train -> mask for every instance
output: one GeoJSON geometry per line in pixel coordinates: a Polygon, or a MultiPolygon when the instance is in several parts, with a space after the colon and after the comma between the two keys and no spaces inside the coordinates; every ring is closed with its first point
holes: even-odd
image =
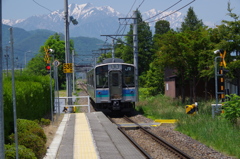
{"type": "Polygon", "coordinates": [[[104,62],[95,66],[89,71],[87,73],[87,90],[93,104],[92,105],[98,110],[122,111],[129,111],[135,108],[135,103],[138,99],[138,88],[136,87],[135,76],[136,67],[132,64],[126,63],[121,59],[117,58],[109,58],[102,61],[104,62]]]}

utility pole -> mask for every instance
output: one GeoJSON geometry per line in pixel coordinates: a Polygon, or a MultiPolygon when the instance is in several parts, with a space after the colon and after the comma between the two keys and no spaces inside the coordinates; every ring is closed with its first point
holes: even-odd
{"type": "Polygon", "coordinates": [[[27,64],[27,58],[26,60],[27,53],[30,53],[30,51],[26,51],[28,52],[25,52],[25,69],[27,64]]]}
{"type": "Polygon", "coordinates": [[[13,105],[13,109],[14,125],[14,135],[15,139],[16,153],[16,159],[18,159],[18,140],[17,125],[17,120],[16,105],[16,99],[15,84],[14,68],[14,53],[13,49],[14,51],[13,46],[13,32],[12,27],[8,30],[10,30],[10,39],[11,47],[10,45],[11,49],[11,57],[12,73],[12,93],[13,105]]]}
{"type": "Polygon", "coordinates": [[[139,88],[138,81],[138,35],[137,20],[137,11],[134,11],[133,16],[134,23],[133,26],[133,48],[134,58],[135,74],[135,83],[136,83],[135,85],[137,90],[136,91],[136,101],[139,101],[138,92],[138,86],[139,88]]]}
{"type": "Polygon", "coordinates": [[[8,48],[10,47],[6,46],[6,54],[4,55],[6,59],[6,63],[7,73],[7,78],[8,76],[8,57],[9,59],[8,48]]]}
{"type": "Polygon", "coordinates": [[[138,79],[138,30],[137,26],[138,28],[137,17],[137,11],[134,11],[133,14],[134,15],[130,18],[118,18],[121,19],[132,19],[134,20],[133,27],[133,35],[100,35],[103,36],[107,36],[111,38],[117,40],[115,41],[120,41],[120,42],[125,44],[133,48],[134,59],[135,75],[134,74],[135,80],[135,85],[137,90],[136,91],[136,101],[139,101],[138,92],[138,86],[139,88],[138,79]],[[114,36],[133,36],[133,46],[113,37],[114,36]]]}
{"type": "MultiPolygon", "coordinates": [[[[0,62],[0,157],[1,159],[5,159],[4,142],[4,115],[3,94],[3,71],[2,62],[0,62]]],[[[2,43],[2,0],[0,0],[0,61],[2,61],[3,54],[2,43]]]]}
{"type": "Polygon", "coordinates": [[[72,56],[73,70],[73,77],[72,75],[73,83],[73,91],[75,94],[75,56],[74,58],[75,54],[74,50],[72,50],[72,56]]]}
{"type": "Polygon", "coordinates": [[[114,61],[115,55],[115,51],[114,53],[115,49],[114,44],[114,39],[112,39],[112,57],[114,61]]]}
{"type": "MultiPolygon", "coordinates": [[[[69,63],[71,62],[70,59],[70,54],[69,37],[69,24],[68,7],[68,0],[64,0],[65,4],[65,12],[64,10],[65,16],[64,15],[65,21],[65,63],[69,63]]],[[[71,73],[66,73],[66,85],[67,97],[72,97],[72,93],[71,80],[71,73]]],[[[66,100],[68,101],[68,105],[72,105],[72,100],[73,99],[69,98],[66,100]]]]}

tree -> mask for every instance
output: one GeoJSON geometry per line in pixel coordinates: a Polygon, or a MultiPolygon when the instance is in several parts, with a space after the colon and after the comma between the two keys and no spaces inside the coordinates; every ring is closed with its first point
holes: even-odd
{"type": "MultiPolygon", "coordinates": [[[[27,72],[31,73],[29,74],[42,75],[47,75],[48,73],[45,68],[47,64],[46,63],[44,60],[46,54],[45,50],[50,48],[54,50],[54,53],[52,53],[51,62],[50,64],[52,64],[53,60],[57,60],[61,62],[61,64],[61,65],[57,67],[59,72],[58,75],[59,87],[62,88],[63,88],[66,81],[66,76],[63,72],[63,66],[62,64],[65,63],[65,43],[62,39],[61,41],[61,37],[59,34],[55,33],[55,34],[49,37],[46,41],[44,45],[40,47],[39,53],[30,61],[29,62],[27,66],[27,72]]],[[[74,41],[70,40],[70,53],[72,49],[73,51],[73,42],[74,41]]]]}
{"type": "Polygon", "coordinates": [[[198,20],[198,19],[193,9],[193,7],[190,7],[188,10],[187,15],[184,19],[184,20],[181,25],[180,31],[183,32],[187,30],[194,31],[200,28],[201,27],[205,26],[204,25],[202,21],[203,20],[198,20]]]}
{"type": "Polygon", "coordinates": [[[155,34],[153,38],[153,45],[152,52],[156,53],[153,56],[153,62],[150,63],[150,66],[148,72],[147,70],[146,78],[146,82],[145,87],[148,88],[148,93],[149,95],[164,94],[164,66],[159,63],[158,64],[158,59],[157,52],[158,52],[160,47],[159,45],[159,41],[161,41],[161,36],[169,31],[170,31],[170,24],[169,22],[164,20],[159,20],[155,25],[155,34]]]}
{"type": "MultiPolygon", "coordinates": [[[[142,19],[141,13],[138,11],[137,10],[138,26],[138,63],[139,73],[138,71],[139,76],[146,74],[147,70],[149,69],[149,65],[151,62],[153,58],[152,57],[153,54],[151,50],[152,46],[152,34],[149,25],[145,22],[142,19]]],[[[129,63],[133,63],[133,48],[127,45],[125,45],[125,47],[123,49],[122,57],[125,62],[129,63]]],[[[126,37],[126,43],[133,45],[133,36],[132,38],[133,32],[133,27],[131,24],[130,29],[130,30],[128,33],[129,36],[126,37]]]]}
{"type": "Polygon", "coordinates": [[[146,81],[146,88],[148,88],[148,94],[151,95],[164,94],[164,68],[156,62],[158,61],[156,60],[154,60],[151,64],[150,62],[150,67],[148,71],[147,70],[146,81]]]}
{"type": "Polygon", "coordinates": [[[156,55],[156,60],[162,68],[170,68],[174,70],[179,80],[177,82],[181,87],[181,91],[182,102],[185,103],[185,87],[186,83],[189,83],[191,87],[192,98],[196,101],[196,87],[200,78],[200,75],[205,75],[201,72],[208,66],[212,63],[212,59],[213,53],[209,53],[212,45],[211,45],[208,32],[206,28],[202,28],[195,31],[185,30],[187,31],[178,33],[173,31],[172,30],[162,35],[160,40],[157,41],[160,48],[156,55]]]}
{"type": "Polygon", "coordinates": [[[160,20],[156,22],[155,27],[155,36],[157,34],[161,35],[167,33],[170,29],[170,25],[169,21],[164,20],[160,20]]]}
{"type": "Polygon", "coordinates": [[[228,64],[228,69],[230,70],[231,78],[233,79],[232,82],[236,85],[238,86],[238,95],[240,95],[240,68],[239,64],[240,56],[240,44],[239,46],[240,40],[240,23],[239,16],[232,12],[234,10],[230,8],[230,3],[228,3],[228,14],[232,19],[233,17],[233,21],[229,21],[223,20],[221,25],[217,26],[216,30],[219,40],[215,47],[217,49],[222,49],[227,51],[227,53],[225,59],[225,60],[228,64]],[[233,57],[230,54],[231,52],[235,52],[237,56],[233,57]],[[233,58],[237,59],[235,60],[237,61],[233,61],[233,58]]]}

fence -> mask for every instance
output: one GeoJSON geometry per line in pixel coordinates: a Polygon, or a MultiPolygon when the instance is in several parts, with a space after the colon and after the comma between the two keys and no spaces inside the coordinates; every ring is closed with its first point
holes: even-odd
{"type": "Polygon", "coordinates": [[[87,106],[88,108],[88,113],[90,113],[90,97],[88,96],[74,96],[72,97],[63,97],[55,98],[55,108],[58,108],[58,112],[60,113],[60,107],[61,107],[63,111],[64,107],[68,107],[73,109],[74,106],[87,106]],[[87,99],[87,104],[83,103],[85,104],[78,105],[76,104],[70,105],[66,104],[67,100],[67,99],[71,98],[74,100],[73,102],[77,99],[87,98],[88,100],[87,99]]]}

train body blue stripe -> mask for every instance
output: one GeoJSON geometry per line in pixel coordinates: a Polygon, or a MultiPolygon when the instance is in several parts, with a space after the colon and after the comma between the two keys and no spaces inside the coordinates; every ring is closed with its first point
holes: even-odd
{"type": "Polygon", "coordinates": [[[135,89],[123,89],[123,96],[135,96],[135,89]]]}
{"type": "Polygon", "coordinates": [[[96,97],[109,97],[109,90],[96,90],[96,97]]]}
{"type": "MultiPolygon", "coordinates": [[[[97,98],[104,97],[109,97],[109,90],[96,90],[96,96],[97,98]]],[[[123,89],[122,93],[123,97],[126,96],[135,96],[135,89],[123,89]]]]}

